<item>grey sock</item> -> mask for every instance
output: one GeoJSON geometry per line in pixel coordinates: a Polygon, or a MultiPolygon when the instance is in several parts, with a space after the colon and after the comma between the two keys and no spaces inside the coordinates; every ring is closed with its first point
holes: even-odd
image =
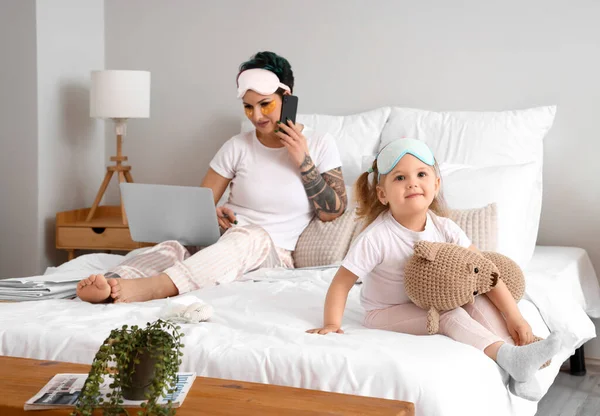
{"type": "Polygon", "coordinates": [[[519,382],[511,377],[509,381],[509,389],[511,393],[519,397],[532,401],[539,401],[543,396],[542,390],[539,384],[535,378],[529,380],[525,382],[519,382]]]}
{"type": "Polygon", "coordinates": [[[496,360],[499,365],[506,370],[515,381],[521,382],[525,382],[531,379],[535,374],[542,364],[553,357],[560,349],[561,345],[560,334],[554,331],[548,338],[525,346],[515,346],[504,343],[498,351],[496,360]]]}

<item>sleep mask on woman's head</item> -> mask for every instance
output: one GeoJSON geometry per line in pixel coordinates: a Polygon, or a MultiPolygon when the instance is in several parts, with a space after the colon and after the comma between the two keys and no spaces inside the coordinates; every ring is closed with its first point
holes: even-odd
{"type": "Polygon", "coordinates": [[[280,82],[276,74],[268,70],[259,68],[244,70],[238,76],[237,82],[238,86],[238,93],[237,98],[242,98],[248,90],[252,90],[262,95],[269,95],[275,93],[280,88],[290,92],[290,88],[286,85],[280,82]]]}
{"type": "Polygon", "coordinates": [[[402,157],[407,154],[411,154],[427,165],[434,166],[435,162],[434,155],[426,144],[421,140],[406,138],[395,140],[386,145],[379,153],[377,157],[377,167],[379,175],[390,173],[402,157]]]}

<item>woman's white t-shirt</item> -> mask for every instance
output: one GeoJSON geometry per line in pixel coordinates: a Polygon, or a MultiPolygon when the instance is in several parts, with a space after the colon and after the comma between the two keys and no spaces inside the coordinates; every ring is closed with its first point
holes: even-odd
{"type": "Polygon", "coordinates": [[[361,304],[367,311],[381,309],[410,302],[404,287],[404,268],[406,263],[413,254],[415,242],[421,241],[444,242],[457,244],[464,247],[469,247],[472,243],[462,229],[449,218],[440,217],[429,210],[425,228],[423,232],[416,232],[406,228],[396,221],[390,212],[386,211],[378,216],[357,238],[351,247],[342,263],[343,267],[362,279],[361,297],[361,304]]]}
{"type": "MultiPolygon", "coordinates": [[[[236,214],[238,225],[254,224],[263,227],[269,234],[277,247],[293,251],[301,233],[308,225],[314,215],[314,210],[305,191],[298,166],[289,156],[286,148],[270,148],[263,145],[256,136],[256,131],[252,130],[235,136],[227,141],[220,149],[210,163],[210,167],[220,175],[231,180],[229,198],[225,206],[231,208],[236,214]]],[[[320,174],[343,165],[334,139],[330,134],[320,134],[305,125],[302,134],[306,137],[310,155],[320,174]]]]}

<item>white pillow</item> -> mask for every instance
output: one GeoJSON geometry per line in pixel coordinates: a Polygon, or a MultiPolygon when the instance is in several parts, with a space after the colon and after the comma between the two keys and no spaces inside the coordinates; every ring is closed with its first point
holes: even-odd
{"type": "Polygon", "coordinates": [[[383,132],[380,148],[394,139],[405,137],[411,137],[423,140],[430,147],[439,163],[443,162],[476,166],[484,166],[518,164],[530,162],[542,163],[543,154],[542,141],[553,123],[556,111],[555,105],[521,110],[493,112],[437,112],[406,108],[393,107],[383,132]]]}
{"type": "MultiPolygon", "coordinates": [[[[556,111],[556,105],[519,110],[492,112],[438,112],[396,107],[392,108],[388,122],[384,128],[380,148],[394,139],[405,137],[414,137],[425,141],[434,153],[438,162],[476,166],[502,166],[534,162],[535,178],[528,201],[521,201],[522,204],[530,204],[531,208],[527,212],[526,222],[530,228],[527,235],[527,242],[531,240],[538,230],[542,198],[543,139],[553,124],[556,111]]],[[[523,260],[531,258],[531,254],[523,255],[523,260]]],[[[526,254],[534,249],[527,247],[526,254]]],[[[502,215],[499,207],[499,223],[502,215]]],[[[467,208],[473,208],[482,205],[475,205],[467,208]]]]}
{"type": "Polygon", "coordinates": [[[497,207],[497,219],[498,227],[496,251],[511,258],[522,268],[526,267],[532,256],[536,243],[541,211],[540,199],[532,197],[537,189],[538,167],[536,163],[530,163],[515,165],[480,167],[442,163],[440,169],[442,180],[442,191],[450,209],[472,209],[495,203],[497,207]]]}
{"type": "MultiPolygon", "coordinates": [[[[296,121],[309,126],[319,133],[330,133],[335,139],[342,161],[342,169],[346,185],[352,186],[361,172],[361,163],[363,156],[375,154],[378,149],[382,131],[390,113],[390,107],[382,107],[377,109],[357,114],[344,116],[337,116],[313,114],[298,114],[296,121]]],[[[242,123],[242,132],[249,131],[254,128],[250,120],[244,119],[242,123]]]]}

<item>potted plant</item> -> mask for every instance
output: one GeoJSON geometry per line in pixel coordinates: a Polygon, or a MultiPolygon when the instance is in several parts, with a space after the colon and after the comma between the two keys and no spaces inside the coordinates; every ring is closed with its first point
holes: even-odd
{"type": "Polygon", "coordinates": [[[177,379],[177,373],[181,364],[182,348],[180,327],[166,321],[158,320],[152,323],[148,323],[146,328],[125,325],[121,328],[112,330],[97,352],[73,414],[80,416],[91,416],[95,408],[102,408],[105,415],[129,414],[122,406],[123,398],[131,400],[148,400],[142,404],[142,415],[174,415],[176,410],[171,407],[171,400],[164,407],[156,403],[164,393],[173,394],[177,379]],[[106,401],[100,395],[100,387],[107,375],[112,376],[111,389],[106,401]]]}

